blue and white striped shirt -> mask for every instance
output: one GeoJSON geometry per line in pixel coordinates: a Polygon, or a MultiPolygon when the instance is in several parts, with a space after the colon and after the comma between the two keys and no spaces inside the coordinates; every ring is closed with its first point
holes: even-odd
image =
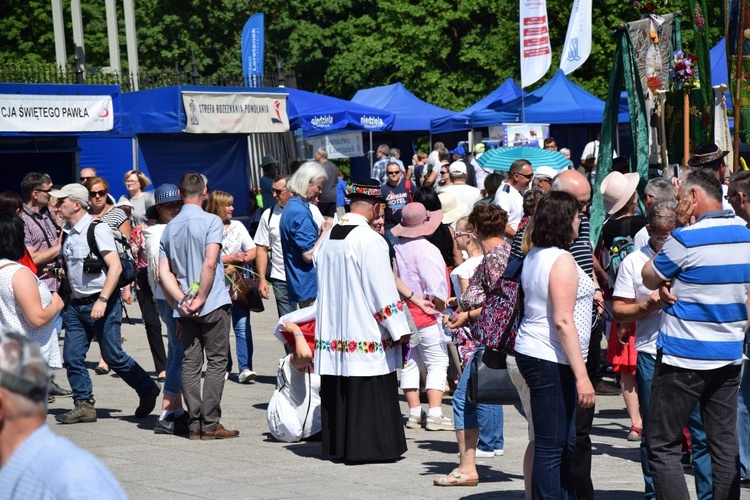
{"type": "Polygon", "coordinates": [[[653,269],[662,279],[672,281],[671,291],[678,299],[674,305],[665,307],[657,340],[657,348],[662,349],[662,359],[665,364],[687,369],[708,370],[740,362],[743,350],[744,330],[748,317],[746,302],[750,277],[750,231],[729,210],[707,212],[691,226],[676,229],[652,263],[653,269]]]}

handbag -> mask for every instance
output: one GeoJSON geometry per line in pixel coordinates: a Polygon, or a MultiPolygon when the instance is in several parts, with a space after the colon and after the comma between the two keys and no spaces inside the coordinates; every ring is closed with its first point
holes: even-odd
{"type": "Polygon", "coordinates": [[[494,349],[481,349],[476,351],[471,362],[467,392],[469,401],[475,404],[507,405],[520,404],[521,400],[517,390],[510,377],[506,362],[506,354],[494,349]]]}
{"type": "Polygon", "coordinates": [[[243,268],[238,270],[226,273],[228,291],[233,305],[257,313],[264,311],[264,307],[263,300],[258,290],[259,280],[255,275],[248,276],[243,268]]]}
{"type": "Polygon", "coordinates": [[[523,259],[514,259],[509,261],[504,272],[491,292],[487,296],[481,312],[472,329],[474,338],[489,349],[497,349],[506,353],[513,354],[516,334],[523,316],[523,292],[520,281],[523,264],[523,259]]]}

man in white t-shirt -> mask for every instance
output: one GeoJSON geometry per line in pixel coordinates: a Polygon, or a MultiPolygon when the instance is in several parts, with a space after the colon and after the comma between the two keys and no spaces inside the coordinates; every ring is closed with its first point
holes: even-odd
{"type": "Polygon", "coordinates": [[[467,165],[462,161],[455,161],[448,168],[452,185],[443,188],[441,192],[449,193],[453,195],[457,203],[465,203],[468,211],[466,215],[470,212],[474,205],[481,197],[481,193],[480,189],[466,184],[467,180],[467,165]]]}
{"type": "Polygon", "coordinates": [[[532,166],[530,162],[524,159],[520,159],[513,162],[509,170],[509,176],[507,182],[501,186],[496,193],[494,203],[504,209],[508,214],[508,221],[506,225],[505,237],[511,241],[515,235],[517,227],[523,216],[523,194],[530,185],[534,176],[532,166]]]}
{"type": "Polygon", "coordinates": [[[287,190],[287,182],[290,177],[289,175],[282,175],[275,178],[272,187],[272,194],[276,203],[270,208],[265,210],[262,215],[254,239],[257,248],[256,259],[256,265],[259,272],[259,292],[264,299],[269,299],[269,284],[273,287],[278,315],[282,316],[296,310],[296,305],[291,302],[288,295],[281,240],[279,230],[279,221],[283,210],[291,196],[291,192],[287,190]],[[266,276],[270,256],[270,273],[266,276]]]}
{"type": "Polygon", "coordinates": [[[433,150],[428,156],[426,164],[429,167],[433,169],[437,168],[440,164],[439,151],[440,149],[445,147],[443,142],[435,142],[434,145],[433,150]]]}

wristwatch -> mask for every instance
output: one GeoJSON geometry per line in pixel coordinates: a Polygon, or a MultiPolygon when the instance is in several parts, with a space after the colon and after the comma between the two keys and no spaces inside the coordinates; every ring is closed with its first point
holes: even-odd
{"type": "Polygon", "coordinates": [[[108,297],[101,295],[98,298],[98,299],[100,302],[107,303],[108,301],[108,297]]]}

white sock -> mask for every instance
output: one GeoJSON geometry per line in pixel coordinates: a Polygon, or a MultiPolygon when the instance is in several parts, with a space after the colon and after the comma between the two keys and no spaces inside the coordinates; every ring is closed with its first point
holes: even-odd
{"type": "Polygon", "coordinates": [[[417,406],[419,407],[410,408],[409,411],[409,415],[412,417],[416,417],[414,418],[419,419],[421,418],[422,410],[421,406],[417,406]]]}
{"type": "Polygon", "coordinates": [[[173,411],[163,410],[160,415],[159,420],[163,420],[171,414],[175,412],[173,411]]]}
{"type": "Polygon", "coordinates": [[[437,418],[442,416],[442,411],[441,407],[430,407],[428,411],[428,415],[426,415],[430,418],[437,418]]]}

